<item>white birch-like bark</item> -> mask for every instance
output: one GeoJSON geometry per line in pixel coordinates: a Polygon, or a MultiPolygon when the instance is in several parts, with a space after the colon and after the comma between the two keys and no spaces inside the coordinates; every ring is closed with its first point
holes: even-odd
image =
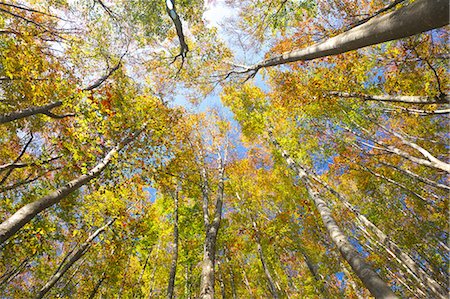
{"type": "Polygon", "coordinates": [[[200,285],[200,299],[214,299],[214,289],[215,275],[214,271],[217,235],[220,225],[222,214],[222,210],[224,191],[224,162],[220,154],[219,155],[218,164],[219,178],[216,201],[214,207],[214,213],[212,221],[209,218],[208,208],[209,196],[207,191],[206,171],[204,168],[201,170],[202,178],[203,207],[205,224],[205,235],[202,270],[200,285]]]}
{"type": "Polygon", "coordinates": [[[302,168],[298,167],[294,161],[287,152],[280,145],[275,139],[269,131],[271,141],[276,148],[282,155],[288,164],[297,174],[305,186],[310,197],[318,210],[324,225],[328,232],[333,242],[339,250],[342,256],[349,264],[358,278],[362,281],[363,285],[369,290],[374,297],[382,299],[391,299],[398,298],[391,289],[379,276],[365,261],[350,243],[345,235],[341,230],[332,216],[332,213],[326,202],[321,198],[320,194],[313,189],[307,177],[306,173],[302,168]]]}
{"type": "Polygon", "coordinates": [[[113,224],[116,218],[114,218],[109,221],[103,226],[98,229],[86,239],[86,241],[75,251],[71,252],[65,260],[65,264],[57,270],[49,280],[40,290],[38,294],[35,298],[38,299],[43,298],[50,290],[59,280],[74,264],[76,262],[87,252],[92,244],[93,240],[100,234],[106,230],[111,224],[113,224]]]}
{"type": "Polygon", "coordinates": [[[417,262],[405,252],[386,234],[362,214],[342,195],[310,171],[305,169],[308,173],[309,176],[323,186],[332,194],[347,208],[354,213],[360,223],[371,230],[375,236],[377,240],[390,256],[398,260],[401,265],[417,280],[417,282],[428,287],[436,298],[444,299],[447,298],[445,289],[427,273],[423,270],[417,262]]]}
{"type": "Polygon", "coordinates": [[[174,240],[173,241],[173,249],[171,265],[169,277],[167,296],[168,299],[172,299],[174,295],[174,291],[176,274],[178,258],[179,238],[178,220],[179,220],[178,210],[179,204],[179,186],[178,186],[173,196],[174,202],[174,217],[173,236],[174,240]]]}
{"type": "Polygon", "coordinates": [[[252,225],[255,231],[255,236],[257,247],[259,258],[264,271],[269,288],[269,290],[273,298],[278,299],[279,297],[275,283],[275,282],[268,268],[263,249],[261,243],[260,233],[255,221],[253,219],[252,224],[252,225]]]}
{"type": "Polygon", "coordinates": [[[410,4],[395,11],[382,15],[373,18],[367,22],[329,39],[322,42],[303,49],[286,52],[280,55],[262,61],[239,73],[253,72],[253,76],[260,69],[298,61],[305,61],[323,57],[335,55],[369,46],[414,35],[433,29],[443,27],[449,23],[449,0],[418,0],[410,4]]]}
{"type": "Polygon", "coordinates": [[[344,98],[357,98],[366,101],[394,102],[412,104],[445,104],[450,102],[450,97],[446,95],[441,97],[437,96],[438,97],[418,96],[406,96],[384,95],[368,95],[357,93],[353,93],[333,91],[325,94],[329,95],[344,98]]]}
{"type": "Polygon", "coordinates": [[[115,146],[112,150],[110,150],[103,160],[87,173],[82,175],[71,181],[61,188],[57,189],[40,199],[25,205],[17,211],[0,225],[0,244],[4,243],[9,238],[14,235],[17,231],[34,218],[38,214],[44,210],[58,203],[67,196],[96,177],[100,175],[102,171],[106,168],[116,153],[134,139],[135,136],[128,138],[120,145],[115,146]]]}

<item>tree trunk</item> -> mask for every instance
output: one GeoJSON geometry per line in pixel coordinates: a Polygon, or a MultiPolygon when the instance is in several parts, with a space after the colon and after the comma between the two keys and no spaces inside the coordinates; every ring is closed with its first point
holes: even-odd
{"type": "Polygon", "coordinates": [[[446,290],[423,270],[419,264],[414,261],[408,254],[401,250],[399,246],[393,241],[380,229],[362,214],[341,194],[335,190],[325,182],[318,177],[309,170],[300,165],[300,167],[305,169],[308,173],[309,176],[323,186],[341,202],[345,206],[354,213],[361,225],[370,229],[378,240],[381,245],[389,254],[400,262],[412,275],[419,283],[427,286],[437,298],[445,299],[446,290]]]}
{"type": "Polygon", "coordinates": [[[341,262],[341,267],[342,265],[343,272],[347,278],[346,282],[351,286],[354,291],[355,294],[358,299],[364,299],[359,292],[359,289],[355,282],[351,276],[350,272],[345,264],[341,262]]]}
{"type": "Polygon", "coordinates": [[[303,49],[284,53],[278,56],[264,60],[257,64],[249,68],[246,72],[256,72],[260,69],[297,61],[305,61],[323,57],[335,55],[362,48],[367,46],[407,37],[413,35],[433,29],[443,27],[449,23],[449,4],[448,0],[418,0],[410,4],[395,11],[379,16],[373,18],[369,21],[336,36],[328,39],[322,42],[303,49]]]}
{"type": "Polygon", "coordinates": [[[242,270],[243,278],[244,278],[243,280],[246,287],[249,293],[249,297],[253,299],[254,298],[256,297],[254,295],[252,289],[248,280],[245,269],[242,270]]]}
{"type": "Polygon", "coordinates": [[[75,251],[70,253],[69,257],[65,258],[65,265],[59,268],[50,279],[40,290],[38,294],[35,298],[38,299],[43,298],[48,292],[70,268],[73,264],[79,260],[89,249],[91,245],[93,240],[101,233],[105,231],[111,224],[113,224],[116,219],[117,218],[113,218],[105,224],[105,225],[98,229],[86,239],[86,241],[75,251]]]}
{"type": "Polygon", "coordinates": [[[29,263],[30,259],[31,258],[27,257],[15,268],[10,270],[5,273],[0,277],[1,281],[0,284],[0,288],[4,288],[2,287],[7,284],[11,281],[19,274],[23,271],[24,267],[25,269],[29,263]]]}
{"type": "Polygon", "coordinates": [[[96,295],[102,283],[105,280],[106,276],[104,272],[101,277],[90,294],[89,299],[94,299],[94,298],[96,295]]]}
{"type": "Polygon", "coordinates": [[[179,214],[178,216],[179,196],[179,188],[177,185],[177,189],[173,197],[174,201],[174,218],[173,239],[174,237],[173,244],[173,249],[171,265],[168,287],[167,296],[168,299],[172,299],[174,294],[174,290],[176,273],[178,257],[179,239],[178,222],[179,214]]]}
{"type": "Polygon", "coordinates": [[[237,299],[237,292],[236,288],[235,281],[234,273],[231,267],[229,269],[230,277],[230,281],[232,292],[232,297],[233,299],[237,299]]]}
{"type": "MultiPolygon", "coordinates": [[[[222,214],[223,197],[224,187],[224,167],[222,158],[219,156],[218,171],[219,169],[219,180],[216,200],[215,205],[214,219],[210,224],[207,202],[205,206],[205,196],[207,196],[206,190],[203,187],[204,203],[203,201],[204,209],[203,207],[204,214],[206,235],[205,237],[203,261],[200,288],[200,299],[214,299],[214,285],[215,279],[214,274],[215,256],[217,235],[220,225],[222,214]]],[[[207,182],[204,181],[201,186],[206,186],[207,182]]]]}
{"type": "Polygon", "coordinates": [[[271,294],[273,298],[278,299],[279,297],[276,287],[275,283],[267,266],[267,265],[264,254],[261,244],[260,234],[257,226],[255,221],[252,221],[252,225],[255,231],[255,235],[257,247],[259,258],[261,262],[267,281],[269,288],[271,294]]]}
{"type": "MultiPolygon", "coordinates": [[[[148,298],[152,298],[153,297],[153,293],[155,286],[155,276],[157,267],[157,263],[155,263],[153,269],[150,281],[149,293],[148,298]]],[[[159,239],[156,251],[156,255],[154,259],[154,260],[158,260],[158,256],[160,251],[161,241],[161,239],[159,239]]]]}
{"type": "Polygon", "coordinates": [[[331,92],[326,93],[326,94],[343,98],[357,98],[366,101],[396,102],[411,104],[446,104],[450,102],[450,96],[439,96],[435,97],[421,96],[404,96],[382,95],[366,95],[358,93],[354,93],[340,92],[335,91],[331,92]]]}
{"type": "Polygon", "coordinates": [[[58,203],[68,195],[87,183],[94,178],[100,175],[102,171],[106,168],[115,154],[119,152],[121,148],[129,143],[134,137],[132,138],[126,138],[122,145],[118,145],[111,150],[99,164],[98,164],[86,174],[84,174],[66,184],[66,185],[52,192],[38,200],[25,205],[17,211],[0,225],[0,244],[4,243],[9,238],[15,234],[18,230],[33,219],[38,214],[44,210],[58,203]]]}
{"type": "Polygon", "coordinates": [[[332,215],[331,211],[327,204],[311,186],[305,171],[296,165],[294,161],[286,151],[282,149],[278,142],[273,137],[270,132],[271,141],[285,159],[287,163],[298,175],[304,184],[310,197],[314,203],[331,238],[345,260],[349,263],[356,275],[360,278],[362,282],[375,298],[388,299],[398,298],[389,287],[365,261],[347,239],[345,235],[338,226],[332,215]]]}
{"type": "Polygon", "coordinates": [[[222,275],[222,269],[220,265],[220,262],[217,262],[218,276],[219,281],[221,290],[222,299],[226,299],[226,295],[224,279],[222,275]]]}
{"type": "Polygon", "coordinates": [[[443,162],[436,158],[423,148],[415,143],[409,141],[405,138],[399,134],[387,129],[384,127],[378,124],[377,125],[401,140],[402,143],[420,152],[427,159],[419,158],[409,153],[394,146],[390,145],[383,141],[379,140],[374,140],[369,137],[371,133],[361,126],[353,122],[356,126],[366,133],[367,136],[358,133],[351,129],[347,127],[343,127],[346,131],[350,132],[356,136],[372,141],[379,146],[378,146],[361,141],[362,144],[366,146],[371,148],[376,149],[397,155],[415,163],[421,165],[436,169],[445,171],[450,174],[450,164],[443,162]]]}
{"type": "Polygon", "coordinates": [[[392,168],[408,176],[424,183],[430,186],[448,191],[450,191],[450,187],[446,185],[433,181],[427,178],[421,176],[406,169],[403,169],[397,166],[387,163],[380,161],[380,163],[384,165],[392,168]]]}
{"type": "Polygon", "coordinates": [[[188,263],[190,264],[186,266],[185,271],[185,294],[187,299],[191,299],[191,285],[190,278],[192,270],[192,264],[188,263]]]}

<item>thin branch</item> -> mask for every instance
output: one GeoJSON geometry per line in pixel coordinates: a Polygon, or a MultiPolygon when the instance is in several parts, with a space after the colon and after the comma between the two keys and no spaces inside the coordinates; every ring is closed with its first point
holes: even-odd
{"type": "MultiPolygon", "coordinates": [[[[29,134],[31,135],[29,140],[24,147],[17,158],[16,158],[12,164],[16,164],[22,157],[25,153],[27,149],[31,143],[34,137],[32,133],[29,134]]],[[[1,180],[0,183],[1,186],[6,180],[12,172],[14,168],[10,168],[9,170],[1,180]]],[[[2,168],[0,165],[0,172],[2,168]]]]}
{"type": "Polygon", "coordinates": [[[107,80],[113,73],[119,69],[122,64],[122,61],[124,57],[128,52],[128,49],[120,58],[118,63],[112,68],[103,76],[94,82],[94,83],[87,87],[82,90],[85,91],[90,91],[97,88],[107,80]]]}
{"type": "Polygon", "coordinates": [[[373,18],[393,8],[397,5],[405,1],[406,0],[397,0],[389,4],[377,11],[373,14],[349,26],[350,27],[346,30],[349,30],[355,27],[363,24],[367,22],[373,18]]]}
{"type": "Polygon", "coordinates": [[[60,170],[64,168],[62,167],[58,167],[53,169],[52,169],[45,172],[31,179],[30,180],[31,175],[30,175],[23,181],[13,184],[9,186],[4,187],[0,189],[0,193],[1,193],[18,188],[18,187],[32,183],[36,181],[42,177],[54,171],[60,170]]]}
{"type": "Polygon", "coordinates": [[[48,16],[54,18],[64,21],[69,21],[65,19],[59,17],[45,12],[39,11],[35,9],[10,3],[0,2],[0,6],[1,5],[12,7],[18,9],[40,14],[48,16]]]}

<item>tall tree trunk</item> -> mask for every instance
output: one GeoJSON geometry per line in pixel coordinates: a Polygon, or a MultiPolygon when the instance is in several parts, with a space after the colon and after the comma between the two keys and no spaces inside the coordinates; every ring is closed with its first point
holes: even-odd
{"type": "Polygon", "coordinates": [[[94,298],[96,295],[102,283],[105,280],[106,276],[104,272],[101,277],[98,281],[94,288],[90,294],[89,299],[94,299],[94,298]]]}
{"type": "Polygon", "coordinates": [[[380,246],[386,250],[388,254],[394,258],[417,280],[420,285],[428,287],[434,295],[438,298],[444,299],[446,292],[444,288],[422,269],[420,265],[412,258],[408,254],[401,250],[399,246],[393,241],[381,230],[373,223],[362,214],[341,194],[335,190],[328,184],[322,180],[310,170],[308,170],[305,166],[296,164],[305,171],[306,171],[308,176],[323,186],[341,202],[345,206],[354,213],[357,219],[360,223],[363,226],[370,229],[378,240],[380,246]]]}
{"type": "Polygon", "coordinates": [[[413,276],[418,282],[427,286],[437,298],[446,299],[446,293],[445,289],[423,270],[419,264],[399,247],[398,245],[373,223],[369,220],[342,195],[335,190],[325,182],[307,170],[312,178],[322,185],[340,201],[345,206],[351,211],[352,211],[363,226],[369,228],[373,233],[379,242],[391,256],[399,260],[403,267],[412,272],[413,276]]]}
{"type": "Polygon", "coordinates": [[[450,102],[450,97],[445,95],[435,97],[421,96],[406,96],[384,95],[368,95],[357,93],[351,93],[334,91],[326,93],[328,95],[335,96],[343,98],[357,98],[366,101],[394,102],[404,103],[409,104],[446,104],[450,102]]]}
{"type": "Polygon", "coordinates": [[[347,278],[347,280],[346,282],[351,286],[354,291],[355,294],[358,299],[364,299],[361,295],[359,291],[359,289],[352,277],[349,270],[345,264],[341,262],[341,267],[342,265],[343,272],[347,278]]]}
{"type": "Polygon", "coordinates": [[[431,180],[427,178],[421,176],[413,172],[406,169],[401,168],[395,165],[394,165],[380,161],[380,163],[386,166],[394,169],[408,176],[424,183],[430,186],[448,191],[450,191],[450,186],[445,185],[431,180]]]}
{"type": "Polygon", "coordinates": [[[218,260],[217,265],[218,273],[218,277],[220,285],[221,291],[222,299],[225,299],[226,297],[225,285],[223,276],[222,275],[222,270],[220,262],[218,260]]]}
{"type": "MultiPolygon", "coordinates": [[[[214,299],[214,271],[217,236],[221,221],[224,190],[224,163],[222,158],[219,153],[218,166],[219,180],[213,220],[210,222],[208,210],[208,195],[206,187],[208,182],[204,180],[206,175],[203,175],[202,191],[204,199],[203,208],[206,234],[205,238],[202,270],[200,288],[200,299],[214,299]],[[205,203],[205,198],[206,200],[206,206],[205,203]]],[[[205,173],[204,169],[202,172],[205,173]]]]}
{"type": "Polygon", "coordinates": [[[19,274],[23,271],[24,267],[25,269],[29,263],[30,259],[30,257],[26,257],[18,266],[13,269],[10,270],[3,274],[0,278],[1,279],[0,284],[0,288],[7,284],[11,281],[19,274]]]}
{"type": "Polygon", "coordinates": [[[395,11],[375,17],[363,24],[322,42],[303,49],[284,53],[278,56],[264,60],[242,72],[252,72],[256,73],[259,69],[297,61],[305,61],[328,56],[336,55],[368,46],[377,44],[406,37],[437,28],[443,27],[449,23],[449,0],[418,0],[410,4],[395,11]]]}
{"type": "Polygon", "coordinates": [[[190,280],[192,269],[192,265],[189,261],[189,265],[186,266],[185,271],[185,291],[186,297],[187,299],[191,299],[191,284],[190,280]]]}
{"type": "Polygon", "coordinates": [[[328,289],[327,288],[327,283],[323,276],[318,271],[318,267],[312,260],[306,252],[302,249],[300,249],[300,251],[309,270],[313,276],[317,283],[319,283],[319,290],[322,295],[326,298],[332,297],[328,289]]]}
{"type": "Polygon", "coordinates": [[[279,297],[276,287],[275,283],[268,268],[267,264],[263,250],[261,243],[260,233],[255,221],[253,219],[252,221],[252,225],[255,231],[255,236],[257,247],[259,258],[263,268],[269,288],[271,294],[273,298],[278,299],[279,297]]]}
{"type": "Polygon", "coordinates": [[[244,278],[243,280],[246,287],[249,293],[249,298],[255,298],[254,294],[253,293],[252,289],[248,280],[245,269],[242,270],[243,278],[244,278]]]}
{"type": "Polygon", "coordinates": [[[116,153],[134,139],[137,134],[130,138],[126,138],[122,144],[116,146],[106,155],[104,159],[86,174],[84,174],[71,181],[61,188],[57,189],[40,199],[25,205],[17,211],[0,225],[0,244],[4,243],[9,238],[15,234],[18,230],[33,219],[38,214],[44,210],[58,203],[67,196],[96,177],[100,175],[102,171],[106,168],[116,153]]]}
{"type": "MultiPolygon", "coordinates": [[[[155,276],[157,267],[157,263],[155,263],[153,269],[152,274],[150,279],[150,283],[148,299],[153,297],[153,293],[155,286],[155,276]]],[[[158,244],[156,251],[156,255],[154,260],[158,261],[158,256],[160,251],[161,241],[161,239],[159,239],[158,244]]]]}
{"type": "Polygon", "coordinates": [[[61,101],[56,102],[50,103],[42,106],[32,107],[19,111],[9,113],[4,115],[0,115],[0,124],[1,124],[28,117],[33,115],[42,114],[46,115],[50,117],[59,119],[72,116],[75,116],[75,114],[56,115],[51,112],[52,109],[63,105],[61,101]]]}
{"type": "MultiPolygon", "coordinates": [[[[371,133],[361,126],[360,126],[353,122],[356,126],[366,133],[367,136],[358,133],[347,127],[343,128],[356,136],[369,140],[373,141],[376,145],[361,141],[362,144],[366,146],[371,148],[376,149],[397,155],[413,162],[417,164],[440,170],[447,171],[445,172],[450,173],[450,164],[443,162],[436,158],[432,155],[426,150],[417,144],[407,140],[402,136],[390,130],[386,130],[393,134],[400,139],[402,143],[420,152],[426,159],[415,157],[417,156],[412,155],[407,152],[380,140],[374,140],[369,137],[371,133]]],[[[378,124],[377,125],[383,128],[383,127],[378,124]]]]}
{"type": "Polygon", "coordinates": [[[171,265],[167,294],[167,299],[172,299],[174,294],[174,290],[176,273],[178,257],[179,240],[178,221],[179,217],[178,213],[179,199],[179,185],[173,197],[174,201],[174,218],[173,239],[174,237],[173,244],[173,249],[171,265]]]}
{"type": "Polygon", "coordinates": [[[285,159],[287,163],[298,175],[305,186],[310,197],[314,203],[331,238],[343,257],[350,265],[355,273],[361,280],[364,285],[371,293],[374,297],[382,299],[389,299],[398,298],[390,288],[366,262],[364,259],[350,243],[345,235],[338,226],[332,215],[331,211],[327,204],[312,187],[308,179],[305,171],[296,165],[294,161],[287,152],[280,145],[275,139],[270,132],[271,141],[285,159]]]}
{"type": "Polygon", "coordinates": [[[148,264],[149,259],[152,251],[153,247],[150,247],[148,254],[146,258],[142,269],[140,275],[138,279],[137,286],[140,286],[140,284],[145,273],[146,268],[148,264]]]}
{"type": "Polygon", "coordinates": [[[70,268],[73,264],[79,260],[89,249],[91,245],[93,240],[101,233],[105,231],[111,224],[113,224],[116,219],[117,218],[113,218],[105,224],[105,225],[98,229],[86,239],[86,241],[75,251],[71,252],[65,260],[64,266],[58,268],[58,269],[53,275],[50,279],[40,290],[38,294],[35,298],[38,299],[43,298],[48,292],[70,268]]]}
{"type": "Polygon", "coordinates": [[[234,274],[232,267],[229,267],[230,281],[232,293],[232,297],[233,299],[237,299],[237,293],[234,274]]]}

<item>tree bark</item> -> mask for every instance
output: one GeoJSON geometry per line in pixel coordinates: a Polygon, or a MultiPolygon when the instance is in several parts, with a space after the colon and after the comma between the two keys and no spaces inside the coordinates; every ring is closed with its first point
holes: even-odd
{"type": "Polygon", "coordinates": [[[9,238],[15,234],[18,230],[33,219],[38,214],[44,210],[60,202],[64,198],[94,178],[100,175],[102,171],[106,168],[115,154],[119,152],[121,148],[122,148],[132,141],[136,135],[132,137],[124,139],[126,140],[120,145],[118,145],[108,152],[104,159],[86,174],[84,174],[71,181],[61,188],[57,189],[40,199],[25,205],[17,211],[0,225],[0,244],[4,243],[9,238]]]}
{"type": "Polygon", "coordinates": [[[412,275],[418,282],[427,286],[437,298],[444,299],[446,293],[445,289],[423,270],[419,264],[399,247],[395,242],[373,223],[362,214],[341,194],[335,190],[325,182],[312,173],[308,173],[309,176],[323,186],[341,202],[346,207],[353,212],[362,225],[370,229],[374,234],[378,241],[382,246],[392,257],[397,259],[412,275]]]}
{"type": "Polygon", "coordinates": [[[220,265],[220,262],[217,262],[218,274],[219,284],[220,282],[221,293],[222,299],[226,299],[226,293],[224,279],[222,275],[222,269],[220,265]]]}
{"type": "MultiPolygon", "coordinates": [[[[154,265],[150,281],[149,293],[148,298],[152,298],[153,297],[153,293],[155,286],[155,277],[157,266],[156,262],[155,265],[154,265]]],[[[160,251],[161,241],[161,239],[159,239],[158,244],[156,251],[155,261],[156,260],[158,260],[158,256],[160,251]]]]}
{"type": "Polygon", "coordinates": [[[358,299],[364,299],[359,292],[359,288],[357,286],[355,282],[351,276],[350,272],[347,267],[344,263],[341,263],[341,264],[343,271],[343,272],[347,278],[346,282],[351,286],[354,291],[355,294],[358,299]]]}
{"type": "MultiPolygon", "coordinates": [[[[420,152],[427,159],[419,158],[409,153],[394,146],[388,144],[383,141],[379,140],[374,140],[371,138],[358,133],[351,129],[347,127],[342,127],[349,132],[350,132],[356,136],[369,140],[373,141],[378,146],[361,141],[362,144],[366,146],[371,148],[376,149],[397,155],[415,163],[421,165],[436,169],[445,171],[450,174],[450,164],[443,162],[439,160],[433,156],[426,150],[417,144],[407,140],[405,138],[401,139],[400,137],[402,143],[420,152]]],[[[356,125],[370,136],[368,131],[362,127],[354,123],[356,125]]],[[[393,131],[387,131],[391,133],[393,131]]]]}
{"type": "Polygon", "coordinates": [[[327,204],[311,186],[305,171],[296,165],[294,161],[287,152],[280,145],[275,139],[270,132],[271,141],[278,151],[280,152],[287,163],[297,174],[305,186],[309,195],[316,207],[322,219],[323,223],[336,247],[338,248],[342,256],[350,265],[355,273],[361,280],[364,285],[371,293],[374,297],[382,299],[389,299],[398,298],[390,288],[379,276],[365,261],[364,259],[350,243],[345,235],[338,226],[332,215],[331,211],[327,204]]]}
{"type": "Polygon", "coordinates": [[[0,116],[0,124],[1,124],[28,117],[34,115],[40,114],[44,114],[50,117],[59,119],[72,116],[75,116],[75,114],[56,115],[50,112],[50,110],[57,107],[62,106],[62,101],[58,101],[41,106],[31,107],[23,110],[9,113],[0,116]]]}
{"type": "Polygon", "coordinates": [[[383,162],[379,162],[382,164],[388,167],[390,167],[408,176],[424,183],[430,186],[448,191],[450,191],[450,187],[446,185],[433,181],[427,178],[421,176],[406,169],[401,168],[397,166],[387,163],[383,162]]]}
{"type": "Polygon", "coordinates": [[[29,263],[30,259],[31,258],[27,257],[15,268],[9,271],[8,271],[0,277],[1,281],[0,282],[0,288],[1,288],[12,280],[19,274],[21,273],[24,268],[26,268],[29,263]]]}
{"type": "Polygon", "coordinates": [[[173,244],[173,249],[171,265],[169,279],[167,295],[167,299],[172,299],[174,294],[174,290],[176,273],[178,257],[179,240],[178,221],[179,217],[178,213],[179,199],[179,185],[173,197],[174,201],[174,218],[173,239],[174,237],[173,244]]]}
{"type": "Polygon", "coordinates": [[[242,72],[256,72],[260,69],[298,61],[305,61],[323,57],[335,55],[362,48],[368,46],[402,38],[445,26],[449,23],[449,2],[446,0],[418,0],[410,4],[395,11],[379,16],[373,18],[369,21],[336,36],[328,39],[322,42],[303,49],[284,53],[278,56],[268,59],[262,61],[242,72]]]}
{"type": "Polygon", "coordinates": [[[252,289],[248,280],[245,269],[242,270],[243,278],[244,278],[243,280],[246,287],[249,293],[249,297],[253,299],[254,298],[256,297],[254,295],[252,289]]]}
{"type": "Polygon", "coordinates": [[[271,294],[273,298],[278,299],[279,297],[276,287],[275,283],[268,268],[261,243],[260,233],[255,221],[253,219],[252,221],[252,225],[255,231],[255,241],[256,241],[259,258],[263,268],[269,288],[271,294]]]}
{"type": "MultiPolygon", "coordinates": [[[[219,175],[219,180],[216,200],[215,204],[214,219],[210,222],[208,214],[205,214],[205,196],[208,196],[206,190],[203,190],[204,200],[204,207],[205,227],[206,233],[204,245],[204,252],[200,288],[200,298],[205,299],[214,299],[214,283],[215,279],[214,274],[215,256],[217,235],[220,225],[222,214],[222,210],[224,190],[224,163],[222,158],[219,153],[218,165],[219,175]]],[[[203,181],[202,185],[203,187],[207,186],[207,182],[203,181]]],[[[207,203],[208,198],[206,198],[206,213],[208,208],[207,203]]],[[[203,172],[205,172],[203,168],[203,172]]]]}
{"type": "Polygon", "coordinates": [[[357,93],[351,93],[334,91],[332,92],[328,92],[327,95],[335,96],[343,98],[357,98],[366,101],[396,102],[402,103],[413,104],[446,104],[450,102],[450,98],[448,95],[432,97],[424,96],[405,96],[383,95],[368,95],[357,93]]]}
{"type": "Polygon", "coordinates": [[[117,218],[113,218],[105,224],[105,225],[98,229],[86,239],[86,241],[75,251],[70,254],[66,261],[65,265],[59,268],[46,284],[41,288],[38,294],[35,298],[38,299],[43,298],[48,292],[70,268],[73,264],[81,258],[89,249],[93,241],[99,234],[103,232],[112,224],[113,224],[116,219],[117,218]]]}
{"type": "Polygon", "coordinates": [[[89,299],[94,299],[94,298],[96,295],[102,283],[105,280],[106,276],[104,272],[101,277],[90,294],[89,299]]]}

